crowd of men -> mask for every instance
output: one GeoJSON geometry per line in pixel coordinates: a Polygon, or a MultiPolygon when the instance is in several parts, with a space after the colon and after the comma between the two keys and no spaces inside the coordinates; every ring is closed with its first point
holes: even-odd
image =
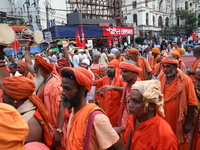
{"type": "Polygon", "coordinates": [[[166,44],[159,48],[152,45],[148,47],[148,59],[142,56],[140,51],[135,47],[131,46],[122,50],[115,46],[109,51],[105,48],[99,48],[91,54],[86,50],[74,50],[74,55],[69,54],[69,46],[76,43],[68,41],[63,45],[63,54],[50,53],[50,44],[45,53],[32,55],[29,50],[34,41],[28,41],[25,47],[24,58],[20,60],[16,60],[12,58],[6,63],[3,49],[7,46],[0,43],[0,117],[0,149],[5,150],[97,150],[105,149],[122,150],[190,150],[196,150],[200,149],[200,112],[198,108],[200,96],[200,46],[198,45],[184,51],[179,43],[174,43],[170,50],[165,50],[166,44]],[[192,52],[196,60],[189,70],[179,56],[192,52]]]}

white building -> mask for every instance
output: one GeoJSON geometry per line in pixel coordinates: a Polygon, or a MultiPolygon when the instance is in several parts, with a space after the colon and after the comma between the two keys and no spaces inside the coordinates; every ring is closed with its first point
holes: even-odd
{"type": "Polygon", "coordinates": [[[161,31],[166,27],[170,27],[177,24],[182,25],[185,23],[179,19],[177,15],[178,10],[191,9],[192,9],[197,12],[198,6],[197,0],[126,0],[123,9],[124,22],[130,26],[134,26],[135,28],[135,35],[134,37],[142,36],[146,38],[147,39],[153,39],[158,42],[162,40],[160,37],[162,36],[162,35],[161,31]]]}
{"type": "MultiPolygon", "coordinates": [[[[1,7],[7,6],[10,6],[10,15],[21,18],[22,17],[25,21],[27,25],[32,25],[34,30],[39,30],[46,29],[47,27],[47,15],[46,6],[48,6],[48,14],[49,18],[48,18],[50,27],[51,26],[54,25],[59,25],[66,24],[67,22],[66,15],[66,11],[59,11],[62,10],[66,10],[66,5],[65,0],[61,0],[57,1],[53,0],[3,0],[4,2],[4,6],[1,5],[0,7],[0,11],[1,11],[1,7]],[[54,10],[57,9],[59,10],[54,10]]],[[[7,7],[3,8],[5,9],[7,7]]]]}

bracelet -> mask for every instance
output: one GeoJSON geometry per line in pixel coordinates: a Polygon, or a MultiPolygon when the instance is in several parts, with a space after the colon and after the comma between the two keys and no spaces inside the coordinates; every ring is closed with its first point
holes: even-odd
{"type": "Polygon", "coordinates": [[[0,68],[7,66],[5,65],[5,61],[4,60],[0,60],[0,68]]]}
{"type": "Polygon", "coordinates": [[[25,47],[25,50],[30,50],[30,47],[25,47]]]}

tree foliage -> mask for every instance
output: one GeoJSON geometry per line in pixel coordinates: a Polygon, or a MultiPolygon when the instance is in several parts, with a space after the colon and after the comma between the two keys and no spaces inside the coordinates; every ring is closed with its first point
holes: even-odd
{"type": "Polygon", "coordinates": [[[142,44],[143,43],[145,38],[140,36],[135,38],[135,43],[140,44],[142,44]]]}

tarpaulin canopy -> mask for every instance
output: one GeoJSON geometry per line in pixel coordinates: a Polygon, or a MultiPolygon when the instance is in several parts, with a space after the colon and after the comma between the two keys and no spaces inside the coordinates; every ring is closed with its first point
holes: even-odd
{"type": "MultiPolygon", "coordinates": [[[[77,27],[79,31],[80,36],[81,34],[81,28],[80,26],[70,25],[63,26],[61,25],[56,25],[58,26],[53,26],[49,28],[49,32],[50,30],[51,32],[52,39],[61,38],[68,38],[72,37],[71,38],[75,37],[76,29],[77,27]]],[[[83,26],[85,37],[98,37],[103,36],[102,29],[102,27],[100,26],[83,26]]],[[[42,31],[44,32],[43,33],[47,32],[48,30],[46,29],[42,31]]],[[[44,35],[44,40],[45,38],[45,33],[44,35]]]]}

